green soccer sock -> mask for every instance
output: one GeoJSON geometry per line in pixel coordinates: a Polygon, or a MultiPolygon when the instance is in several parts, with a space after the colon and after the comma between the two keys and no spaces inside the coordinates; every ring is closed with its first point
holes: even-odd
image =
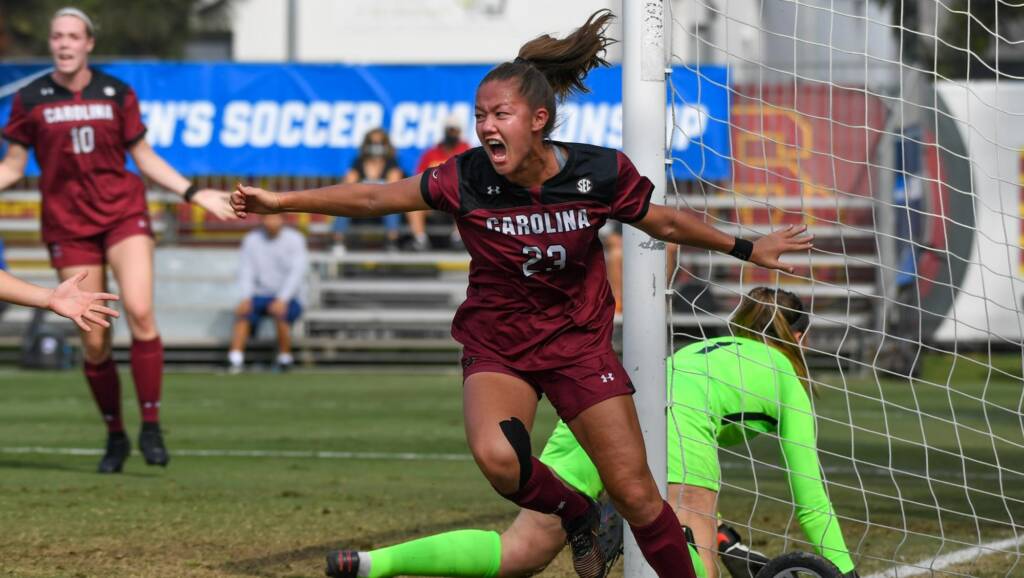
{"type": "Polygon", "coordinates": [[[384,578],[401,575],[466,577],[475,576],[492,577],[498,574],[501,560],[501,542],[499,534],[492,531],[470,530],[459,530],[430,536],[368,552],[370,560],[368,578],[384,578]]]}

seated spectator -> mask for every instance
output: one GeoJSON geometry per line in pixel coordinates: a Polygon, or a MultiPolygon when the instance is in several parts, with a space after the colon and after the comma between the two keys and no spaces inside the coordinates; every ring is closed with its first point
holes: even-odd
{"type": "Polygon", "coordinates": [[[285,224],[283,215],[263,215],[262,226],[248,233],[242,243],[239,273],[239,282],[242,300],[236,309],[232,341],[228,355],[230,373],[240,373],[244,366],[244,351],[250,335],[254,333],[260,320],[267,315],[273,318],[277,336],[277,354],[274,366],[276,370],[286,371],[295,363],[291,351],[291,326],[302,313],[301,297],[308,263],[306,241],[301,233],[285,224]]]}
{"type": "MultiPolygon", "coordinates": [[[[366,134],[360,147],[359,153],[352,166],[343,179],[344,183],[355,183],[360,182],[377,184],[401,180],[405,176],[398,164],[396,153],[386,132],[381,128],[375,128],[366,134]]],[[[390,251],[397,250],[402,218],[400,214],[390,214],[382,217],[385,230],[385,248],[390,251]]],[[[335,217],[332,227],[335,255],[342,255],[348,250],[344,239],[352,220],[347,217],[335,217]]],[[[410,226],[413,232],[414,238],[426,239],[425,230],[421,222],[419,230],[411,219],[410,226]]]]}
{"type": "MultiPolygon", "coordinates": [[[[455,113],[446,118],[444,126],[444,136],[442,141],[424,153],[417,168],[418,174],[440,165],[447,161],[450,157],[464,152],[470,148],[469,144],[462,140],[463,120],[455,113]]],[[[411,229],[424,231],[423,240],[429,245],[425,233],[426,211],[415,211],[407,214],[411,229]]],[[[462,240],[457,228],[453,227],[451,238],[451,245],[455,248],[462,249],[462,240]]]]}

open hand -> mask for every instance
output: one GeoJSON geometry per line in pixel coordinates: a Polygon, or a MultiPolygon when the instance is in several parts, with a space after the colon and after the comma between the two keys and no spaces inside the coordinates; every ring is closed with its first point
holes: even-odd
{"type": "Polygon", "coordinates": [[[103,316],[118,317],[120,313],[102,304],[106,300],[119,300],[118,296],[107,293],[96,293],[79,290],[79,283],[88,275],[85,270],[63,281],[51,294],[47,306],[50,310],[75,322],[82,330],[87,332],[91,331],[91,324],[109,328],[110,323],[103,316]]]}
{"type": "Polygon", "coordinates": [[[750,259],[751,262],[760,266],[771,269],[778,269],[792,274],[796,267],[782,263],[779,258],[782,254],[812,249],[813,235],[805,234],[807,230],[807,225],[790,225],[782,229],[775,231],[756,240],[750,259]]]}
{"type": "Polygon", "coordinates": [[[220,220],[233,220],[237,218],[235,213],[230,203],[231,192],[223,191],[208,188],[197,191],[192,198],[192,202],[200,206],[220,220]]]}
{"type": "Polygon", "coordinates": [[[249,213],[258,214],[269,214],[281,212],[278,194],[256,187],[246,186],[239,183],[230,198],[231,207],[238,218],[245,218],[249,213]]]}

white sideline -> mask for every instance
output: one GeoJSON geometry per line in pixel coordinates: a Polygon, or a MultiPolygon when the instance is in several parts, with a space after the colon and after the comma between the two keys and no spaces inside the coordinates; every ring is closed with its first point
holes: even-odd
{"type": "MultiPolygon", "coordinates": [[[[178,449],[174,449],[171,455],[190,457],[245,457],[268,458],[303,458],[326,459],[381,460],[416,461],[469,461],[473,458],[468,454],[434,453],[388,452],[307,451],[267,450],[178,449]]],[[[99,448],[65,448],[25,446],[23,447],[0,447],[0,454],[37,454],[86,456],[103,455],[103,450],[99,448]]]]}
{"type": "MultiPolygon", "coordinates": [[[[243,450],[221,449],[171,449],[174,456],[191,457],[268,458],[281,459],[304,458],[315,459],[397,461],[472,461],[472,455],[467,453],[371,452],[320,451],[312,450],[243,450]]],[[[95,456],[102,455],[103,448],[46,447],[42,446],[15,446],[13,447],[0,447],[0,454],[23,454],[95,456]]],[[[858,473],[863,476],[891,476],[889,471],[879,468],[863,467],[858,473]]],[[[746,470],[750,468],[749,464],[724,461],[720,465],[721,469],[734,470],[746,470]]],[[[847,474],[855,472],[852,468],[831,466],[824,468],[826,474],[836,473],[847,474]]],[[[960,475],[958,470],[934,470],[930,471],[934,475],[960,475]]],[[[981,479],[999,479],[998,474],[976,476],[981,479]]],[[[924,473],[919,471],[908,470],[900,473],[924,473]]]]}
{"type": "Polygon", "coordinates": [[[1010,538],[960,550],[934,558],[924,559],[912,564],[902,564],[885,571],[869,575],[863,578],[903,578],[925,574],[930,574],[948,567],[965,562],[984,555],[996,554],[1024,543],[1024,536],[1020,537],[1010,538]]]}

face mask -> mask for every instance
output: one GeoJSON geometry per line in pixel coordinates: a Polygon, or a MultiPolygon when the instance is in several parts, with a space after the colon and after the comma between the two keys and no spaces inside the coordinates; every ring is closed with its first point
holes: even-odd
{"type": "Polygon", "coordinates": [[[386,145],[381,143],[369,143],[365,148],[365,153],[369,156],[374,156],[381,157],[387,155],[388,149],[386,145]]]}

